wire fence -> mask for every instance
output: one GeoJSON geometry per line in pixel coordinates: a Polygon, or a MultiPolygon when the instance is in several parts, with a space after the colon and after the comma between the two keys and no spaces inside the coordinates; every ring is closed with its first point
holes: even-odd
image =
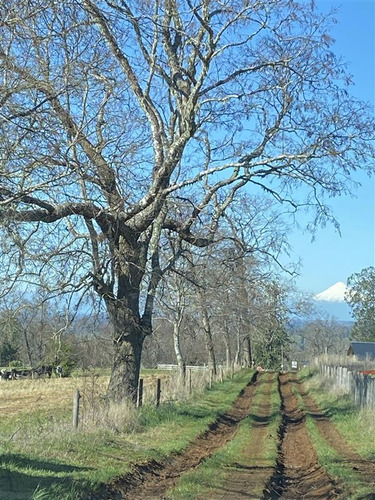
{"type": "MultiPolygon", "coordinates": [[[[162,404],[186,400],[212,387],[213,383],[222,383],[225,379],[233,377],[235,373],[241,370],[241,365],[233,364],[227,367],[219,365],[215,373],[209,366],[187,366],[183,377],[175,365],[160,365],[159,370],[151,375],[140,378],[138,387],[137,402],[135,406],[130,404],[124,413],[124,407],[120,405],[118,411],[128,415],[138,408],[144,405],[152,405],[157,407],[162,404]]],[[[115,408],[109,406],[103,394],[103,385],[99,380],[98,375],[94,374],[85,378],[84,386],[80,391],[76,390],[73,396],[73,425],[75,429],[83,425],[89,425],[100,420],[113,421],[118,418],[114,415],[115,408]]]]}

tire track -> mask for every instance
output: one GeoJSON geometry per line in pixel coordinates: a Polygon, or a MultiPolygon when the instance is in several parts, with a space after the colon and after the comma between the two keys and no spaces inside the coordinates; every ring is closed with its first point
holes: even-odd
{"type": "MultiPolygon", "coordinates": [[[[241,421],[249,415],[258,374],[256,372],[249,383],[241,392],[228,412],[218,417],[216,421],[209,426],[208,430],[189,445],[185,452],[174,456],[164,463],[152,461],[144,465],[135,466],[133,473],[121,478],[114,484],[107,488],[106,496],[100,496],[101,500],[123,499],[134,500],[151,500],[163,499],[167,490],[174,486],[182,474],[194,468],[233,438],[241,421]]],[[[90,498],[94,500],[95,496],[90,498]]]]}
{"type": "Polygon", "coordinates": [[[259,495],[255,496],[254,491],[262,489],[273,472],[273,464],[271,464],[264,458],[264,443],[268,436],[268,427],[272,418],[272,407],[271,402],[272,386],[275,382],[275,373],[263,373],[260,378],[258,389],[262,392],[262,396],[256,411],[253,416],[254,420],[246,447],[242,453],[240,461],[232,465],[226,479],[224,486],[220,488],[221,493],[212,495],[212,499],[223,500],[231,499],[240,500],[259,498],[259,495]]]}
{"type": "Polygon", "coordinates": [[[326,500],[339,498],[340,491],[333,480],[319,463],[311,442],[305,423],[305,414],[298,406],[298,399],[294,396],[288,374],[279,374],[279,389],[281,400],[282,421],[279,431],[280,439],[277,466],[274,474],[264,492],[264,500],[273,500],[280,498],[287,500],[302,499],[317,499],[326,500]]]}
{"type": "Polygon", "coordinates": [[[368,484],[372,484],[375,492],[375,463],[365,459],[353,449],[347,441],[343,437],[330,419],[309,394],[295,374],[292,378],[292,382],[297,389],[302,398],[307,413],[312,417],[319,432],[331,448],[332,448],[342,457],[342,461],[348,467],[355,471],[363,482],[368,484]]]}

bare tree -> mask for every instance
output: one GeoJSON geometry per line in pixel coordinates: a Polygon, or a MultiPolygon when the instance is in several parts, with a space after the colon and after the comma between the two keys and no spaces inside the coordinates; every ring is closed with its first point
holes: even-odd
{"type": "Polygon", "coordinates": [[[296,330],[296,333],[300,338],[303,349],[300,355],[310,359],[323,354],[345,355],[349,344],[350,329],[347,325],[341,324],[332,317],[324,314],[321,314],[312,320],[307,321],[296,330]]]}
{"type": "MultiPolygon", "coordinates": [[[[214,279],[218,288],[214,293],[217,304],[217,310],[223,326],[222,331],[228,354],[227,360],[232,357],[229,355],[231,338],[236,337],[235,356],[235,361],[251,367],[254,361],[252,341],[255,327],[265,314],[263,305],[264,297],[262,283],[268,283],[280,270],[292,275],[296,272],[296,265],[289,263],[285,266],[280,259],[281,253],[285,259],[288,249],[287,239],[288,225],[287,213],[283,213],[273,200],[257,196],[242,195],[232,203],[225,216],[225,231],[226,237],[216,252],[218,263],[221,262],[220,279],[217,274],[214,279]]],[[[222,224],[222,234],[224,228],[222,224]]]]}
{"type": "Polygon", "coordinates": [[[175,266],[173,280],[165,284],[173,291],[174,298],[170,296],[170,313],[173,318],[174,328],[174,345],[177,358],[181,373],[184,372],[180,343],[181,326],[188,301],[190,310],[195,310],[200,329],[202,330],[207,356],[208,364],[216,375],[217,367],[211,319],[213,311],[213,295],[220,285],[215,279],[217,275],[217,267],[214,269],[215,261],[211,254],[215,251],[215,244],[210,252],[204,251],[196,252],[184,251],[182,257],[179,262],[178,266],[175,266]]]}
{"type": "Polygon", "coordinates": [[[161,277],[158,254],[159,238],[165,229],[176,233],[188,243],[202,248],[213,241],[222,216],[245,185],[265,192],[292,207],[314,206],[316,223],[332,218],[321,193],[338,195],[349,190],[350,174],[356,168],[371,168],[374,124],[367,106],[352,99],[346,90],[349,82],[341,61],[331,52],[330,17],[316,12],[312,3],[283,0],[162,0],[150,1],[101,0],[11,0],[0,2],[1,32],[0,55],[1,86],[0,91],[1,115],[0,218],[2,230],[1,269],[6,278],[1,292],[5,293],[14,283],[41,284],[53,293],[83,293],[93,288],[105,304],[114,329],[114,357],[108,397],[119,401],[130,395],[135,397],[144,337],[150,334],[155,291],[161,277]]]}
{"type": "Polygon", "coordinates": [[[161,303],[161,307],[164,312],[166,317],[171,321],[173,329],[173,343],[174,351],[177,362],[180,378],[184,383],[186,378],[186,364],[185,357],[182,351],[181,340],[182,328],[186,309],[189,304],[192,291],[192,287],[186,276],[183,276],[181,266],[176,270],[168,275],[165,280],[160,294],[159,300],[161,303]]]}
{"type": "Polygon", "coordinates": [[[36,366],[42,363],[54,362],[65,339],[65,334],[70,323],[69,312],[62,300],[48,301],[42,291],[28,296],[15,289],[0,299],[0,315],[2,319],[0,326],[2,333],[0,337],[0,345],[10,337],[5,330],[13,331],[13,345],[17,347],[12,354],[10,361],[22,361],[24,365],[36,366]],[[4,329],[4,321],[7,317],[10,327],[4,329]]]}

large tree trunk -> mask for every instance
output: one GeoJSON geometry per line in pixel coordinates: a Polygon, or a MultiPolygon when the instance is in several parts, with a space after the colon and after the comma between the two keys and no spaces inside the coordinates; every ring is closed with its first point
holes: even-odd
{"type": "Polygon", "coordinates": [[[147,246],[143,246],[134,234],[129,231],[128,237],[114,238],[112,243],[114,258],[116,265],[114,269],[117,275],[117,290],[114,294],[114,287],[108,288],[102,280],[99,284],[99,290],[105,301],[110,320],[113,326],[114,352],[113,362],[110,380],[107,393],[108,398],[112,401],[117,402],[128,400],[136,402],[141,362],[142,349],[145,336],[151,333],[151,327],[152,307],[147,300],[143,317],[140,316],[140,298],[141,284],[145,269],[147,246]]]}
{"type": "Polygon", "coordinates": [[[128,398],[135,403],[137,398],[137,393],[141,363],[141,357],[144,337],[141,335],[133,335],[125,338],[117,337],[122,340],[115,341],[114,350],[114,356],[110,380],[107,394],[110,400],[116,402],[121,402],[128,398]]]}

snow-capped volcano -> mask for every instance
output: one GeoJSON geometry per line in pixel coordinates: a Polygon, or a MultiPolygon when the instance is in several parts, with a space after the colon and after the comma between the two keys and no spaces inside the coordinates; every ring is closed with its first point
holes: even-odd
{"type": "Polygon", "coordinates": [[[344,296],[347,289],[346,284],[342,282],[338,282],[327,289],[315,295],[314,297],[317,301],[340,302],[345,302],[344,296]]]}

